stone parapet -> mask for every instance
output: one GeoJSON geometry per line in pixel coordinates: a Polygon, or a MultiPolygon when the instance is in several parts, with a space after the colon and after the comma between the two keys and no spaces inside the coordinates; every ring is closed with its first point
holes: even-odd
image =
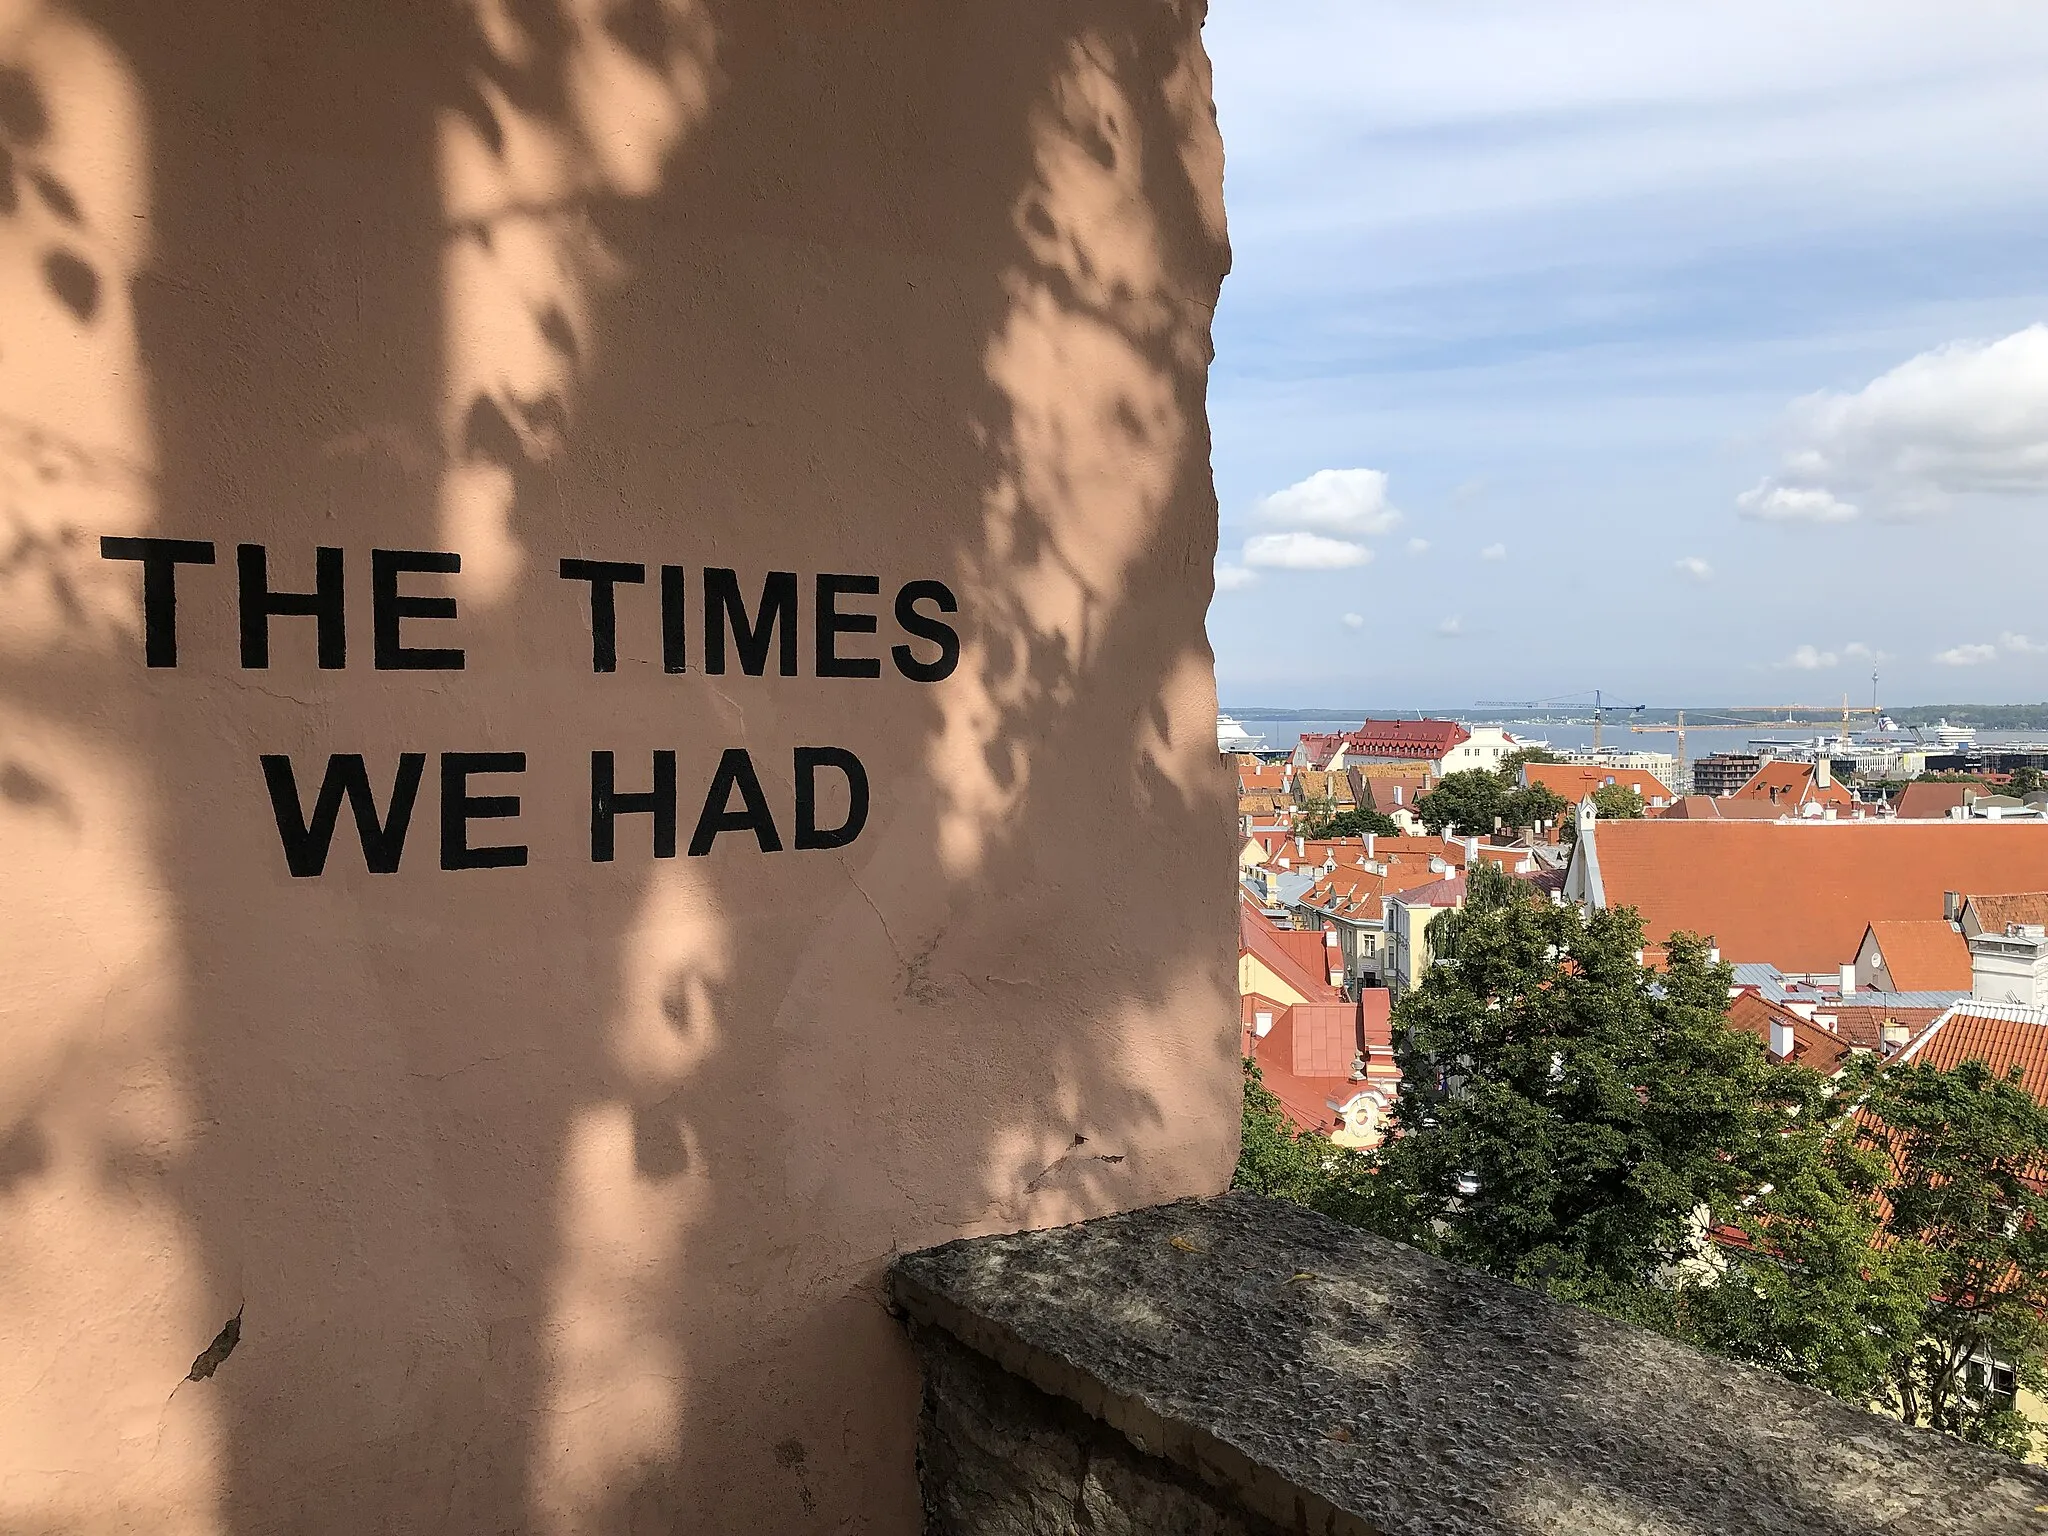
{"type": "Polygon", "coordinates": [[[926,1368],[919,1456],[929,1531],[945,1536],[1184,1531],[1229,1535],[1286,1531],[1408,1536],[1503,1533],[1839,1536],[1869,1532],[1965,1536],[2048,1530],[2048,1474],[1935,1433],[1904,1427],[1793,1383],[1392,1244],[1284,1203],[1233,1195],[1152,1207],[1066,1228],[964,1240],[900,1258],[890,1284],[926,1368]]]}

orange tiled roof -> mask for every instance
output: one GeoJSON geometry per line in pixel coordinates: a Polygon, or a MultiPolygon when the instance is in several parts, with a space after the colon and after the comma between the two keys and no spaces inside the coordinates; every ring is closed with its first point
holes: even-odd
{"type": "Polygon", "coordinates": [[[1984,932],[2002,934],[2009,923],[2048,925],[2048,891],[1995,894],[1970,894],[1968,902],[1984,932]]]}
{"type": "Polygon", "coordinates": [[[1739,799],[1732,796],[1718,799],[1705,796],[1684,796],[1663,810],[1652,814],[1672,819],[1770,821],[1795,818],[1799,815],[1799,806],[1790,800],[1775,803],[1765,799],[1739,799]]]}
{"type": "Polygon", "coordinates": [[[1329,985],[1327,968],[1306,968],[1278,939],[1279,930],[1248,902],[1240,901],[1240,952],[1251,954],[1271,971],[1312,1002],[1338,1001],[1338,992],[1329,985]]]}
{"type": "Polygon", "coordinates": [[[1984,1062],[1994,1074],[2003,1077],[2014,1065],[2022,1068],[2022,1084],[2037,1101],[2048,1105],[2048,1025],[1997,1015],[1991,1007],[1976,1013],[1966,1001],[1950,1010],[1938,1026],[1925,1033],[1897,1059],[1946,1070],[1972,1059],[1984,1062]]]}
{"type": "Polygon", "coordinates": [[[1660,813],[1662,817],[1672,819],[1720,819],[1718,804],[1711,796],[1689,794],[1678,797],[1660,813]]]}
{"type": "Polygon", "coordinates": [[[1728,1026],[1761,1039],[1769,1052],[1774,1021],[1791,1025],[1793,1049],[1789,1057],[1780,1058],[1812,1069],[1829,1078],[1839,1072],[1850,1053],[1849,1043],[1810,1020],[1751,991],[1745,990],[1732,999],[1727,1016],[1728,1026]]]}
{"type": "Polygon", "coordinates": [[[1387,879],[1362,871],[1346,871],[1340,870],[1324,876],[1298,898],[1300,904],[1355,921],[1372,921],[1383,917],[1383,898],[1387,888],[1387,879]]]}
{"type": "Polygon", "coordinates": [[[1438,856],[1461,868],[1466,861],[1466,849],[1463,843],[1430,836],[1388,836],[1375,838],[1374,846],[1377,856],[1400,855],[1438,856]]]}
{"type": "Polygon", "coordinates": [[[1754,776],[1728,799],[1736,801],[1762,801],[1795,810],[1808,802],[1847,808],[1855,804],[1853,794],[1837,780],[1823,787],[1815,784],[1815,765],[1793,761],[1774,761],[1763,764],[1754,776]]]}
{"type": "Polygon", "coordinates": [[[1972,968],[1967,944],[1960,931],[1943,918],[1874,921],[1868,926],[1894,991],[1968,991],[1972,984],[1972,968]]]}
{"type": "Polygon", "coordinates": [[[1943,892],[2008,889],[2033,884],[2048,865],[2048,824],[2024,822],[1774,821],[1693,821],[1649,818],[1599,822],[1594,839],[1608,907],[1637,907],[1653,942],[1679,929],[1711,937],[1731,962],[1768,961],[1793,974],[1826,974],[1853,958],[1872,920],[1918,918],[1941,913],[1943,892]]]}
{"type": "Polygon", "coordinates": [[[1434,780],[1427,772],[1416,772],[1415,764],[1354,764],[1346,768],[1347,777],[1351,777],[1355,802],[1388,814],[1404,809],[1412,809],[1418,799],[1431,790],[1434,780]]]}
{"type": "Polygon", "coordinates": [[[1274,929],[1273,939],[1284,949],[1309,973],[1327,978],[1331,951],[1324,936],[1320,931],[1274,929]]]}
{"type": "Polygon", "coordinates": [[[1887,1022],[1906,1027],[1909,1040],[1944,1012],[1942,1008],[1869,1006],[1858,1004],[1833,1009],[1836,1033],[1851,1046],[1875,1051],[1882,1049],[1882,1030],[1887,1022]]]}
{"type": "Polygon", "coordinates": [[[1329,799],[1334,805],[1342,807],[1355,803],[1348,775],[1344,773],[1310,769],[1295,772],[1292,783],[1292,791],[1297,797],[1329,799]]]}
{"type": "Polygon", "coordinates": [[[1962,783],[1926,783],[1916,781],[1907,785],[1901,794],[1895,812],[1900,818],[1917,819],[1945,819],[1951,809],[1964,806],[1966,795],[1982,793],[1982,786],[1962,783]]]}
{"type": "Polygon", "coordinates": [[[1659,802],[1670,803],[1674,798],[1671,790],[1653,775],[1641,769],[1574,764],[1552,764],[1528,763],[1522,769],[1523,781],[1530,786],[1541,786],[1575,804],[1611,782],[1633,790],[1642,798],[1645,809],[1654,809],[1659,802]]]}
{"type": "Polygon", "coordinates": [[[1298,1005],[1277,1012],[1268,1035],[1250,1044],[1266,1087],[1275,1094],[1287,1119],[1301,1130],[1329,1133],[1337,1125],[1333,1103],[1341,1105],[1372,1089],[1387,1094],[1400,1079],[1392,1061],[1388,992],[1368,988],[1358,1003],[1298,1005]],[[1355,1058],[1362,1050],[1367,1056],[1368,1080],[1354,1081],[1349,1077],[1355,1058]]]}
{"type": "Polygon", "coordinates": [[[1255,767],[1239,767],[1237,776],[1240,796],[1258,793],[1283,794],[1287,792],[1289,777],[1286,765],[1261,763],[1255,767]]]}

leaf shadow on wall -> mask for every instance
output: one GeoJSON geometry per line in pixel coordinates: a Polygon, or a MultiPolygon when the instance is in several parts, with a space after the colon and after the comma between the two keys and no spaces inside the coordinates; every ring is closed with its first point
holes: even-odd
{"type": "Polygon", "coordinates": [[[193,573],[181,597],[181,667],[144,676],[131,648],[78,644],[3,682],[54,721],[110,717],[153,802],[153,870],[171,910],[192,1137],[107,1179],[176,1208],[204,1255],[209,1291],[181,1361],[240,1314],[234,1354],[178,1396],[221,1415],[220,1529],[573,1530],[915,1518],[912,1369],[878,1293],[888,1254],[960,1231],[1082,1215],[1224,1180],[1235,1103],[1227,890],[1229,804],[1211,746],[1203,615],[1214,536],[1201,397],[1221,232],[1181,162],[1195,23],[1170,7],[1039,6],[998,31],[945,5],[574,9],[531,0],[458,16],[426,7],[338,8],[313,27],[283,8],[128,3],[86,8],[134,69],[149,113],[153,250],[133,289],[157,447],[152,532],[267,545],[279,585],[309,585],[313,543],[406,548],[495,546],[489,597],[464,603],[460,675],[315,671],[309,624],[280,620],[267,676],[236,666],[229,573],[193,573]],[[553,570],[564,555],[948,580],[961,595],[965,664],[947,684],[662,674],[650,590],[622,597],[620,672],[591,675],[578,590],[553,570]],[[307,763],[362,745],[382,752],[526,749],[525,870],[441,872],[421,846],[394,876],[369,876],[345,844],[319,881],[285,878],[253,761],[270,751],[307,763]],[[877,786],[869,831],[840,853],[763,855],[728,837],[707,860],[585,862],[586,752],[679,751],[686,809],[722,746],[746,744],[785,807],[792,744],[852,746],[877,786]],[[659,167],[618,160],[591,103],[644,89],[673,146],[659,167]],[[475,144],[501,167],[463,180],[475,144]]]}

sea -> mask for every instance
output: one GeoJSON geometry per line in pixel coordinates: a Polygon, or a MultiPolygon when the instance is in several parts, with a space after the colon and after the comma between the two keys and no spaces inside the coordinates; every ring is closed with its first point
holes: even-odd
{"type": "MultiPolygon", "coordinates": [[[[1251,735],[1264,738],[1263,751],[1291,751],[1302,733],[1335,733],[1356,724],[1365,715],[1340,717],[1328,714],[1266,717],[1257,707],[1242,711],[1226,708],[1223,712],[1238,720],[1251,735]]],[[[1592,749],[1595,729],[1590,721],[1555,721],[1523,722],[1479,714],[1457,713],[1431,717],[1456,719],[1462,723],[1498,725],[1520,740],[1561,752],[1592,749]]],[[[1715,752],[1743,750],[1752,737],[1764,740],[1809,739],[1830,729],[1825,726],[1759,722],[1754,733],[1718,730],[1688,731],[1688,756],[1695,758],[1715,752]]],[[[1672,730],[1633,733],[1625,721],[1609,720],[1602,732],[1602,743],[1609,748],[1676,753],[1676,737],[1672,730]]],[[[1976,741],[1984,746],[2040,743],[2044,732],[1985,730],[1978,731],[1976,741]]]]}

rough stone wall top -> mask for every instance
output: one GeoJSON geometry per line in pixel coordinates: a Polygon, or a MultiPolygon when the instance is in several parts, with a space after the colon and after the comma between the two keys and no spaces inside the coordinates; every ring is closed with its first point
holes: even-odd
{"type": "Polygon", "coordinates": [[[1852,1532],[1996,1533],[2048,1530],[2048,1475],[1930,1432],[1909,1429],[1782,1380],[1357,1232],[1290,1205],[1234,1195],[1185,1201],[1051,1231],[958,1241],[899,1260],[891,1284],[904,1310],[1119,1428],[1140,1446],[1233,1491],[1253,1512],[1295,1529],[1443,1536],[1501,1532],[1846,1536],[1852,1532]]]}

